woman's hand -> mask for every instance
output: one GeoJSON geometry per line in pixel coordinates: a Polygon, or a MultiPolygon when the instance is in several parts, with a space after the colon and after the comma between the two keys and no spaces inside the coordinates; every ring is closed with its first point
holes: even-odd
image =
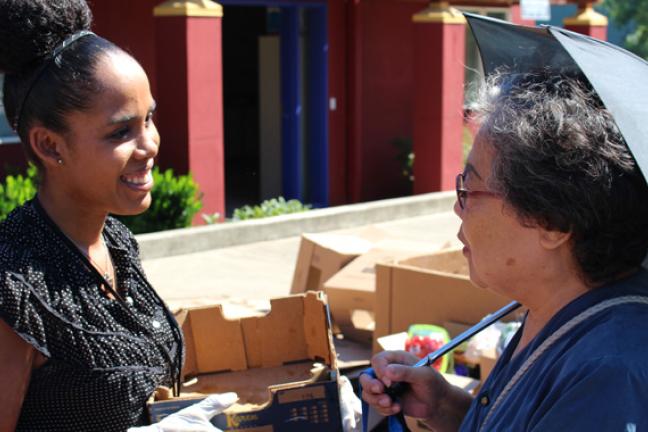
{"type": "Polygon", "coordinates": [[[238,397],[236,393],[228,392],[230,393],[213,394],[204,399],[177,412],[166,417],[159,422],[148,426],[128,428],[128,432],[220,432],[221,430],[212,425],[210,421],[214,416],[221,413],[226,409],[237,401],[238,397]]]}
{"type": "Polygon", "coordinates": [[[384,416],[397,414],[402,411],[406,415],[417,418],[423,419],[435,430],[457,430],[472,400],[471,396],[462,390],[451,385],[432,367],[410,367],[420,359],[406,351],[385,351],[374,356],[372,360],[372,366],[378,378],[374,379],[364,373],[359,379],[363,389],[362,398],[384,416]],[[407,390],[394,402],[384,391],[395,382],[403,382],[408,384],[407,390]]]}

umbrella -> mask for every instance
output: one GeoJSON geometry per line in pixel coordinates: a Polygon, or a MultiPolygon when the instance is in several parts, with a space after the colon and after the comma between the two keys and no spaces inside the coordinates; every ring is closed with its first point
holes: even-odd
{"type": "Polygon", "coordinates": [[[542,69],[552,72],[584,77],[612,115],[631,152],[644,176],[648,181],[648,85],[648,63],[635,55],[615,45],[560,28],[551,26],[531,27],[516,25],[501,20],[464,13],[470,26],[480,52],[485,74],[488,75],[498,68],[503,67],[513,73],[519,73],[542,69]]]}

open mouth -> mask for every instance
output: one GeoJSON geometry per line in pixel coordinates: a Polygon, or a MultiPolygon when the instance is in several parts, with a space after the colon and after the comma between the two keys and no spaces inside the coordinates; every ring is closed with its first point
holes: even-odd
{"type": "Polygon", "coordinates": [[[137,173],[121,175],[119,179],[129,187],[133,189],[140,190],[150,190],[153,185],[153,181],[152,172],[149,168],[145,170],[137,173]]]}

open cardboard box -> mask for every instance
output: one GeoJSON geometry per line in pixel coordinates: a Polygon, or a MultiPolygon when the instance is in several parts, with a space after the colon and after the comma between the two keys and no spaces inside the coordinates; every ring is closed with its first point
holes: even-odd
{"type": "Polygon", "coordinates": [[[375,248],[356,258],[325,282],[323,286],[327,296],[333,320],[336,326],[346,339],[371,345],[375,326],[375,308],[376,298],[375,291],[376,281],[375,264],[380,263],[388,263],[421,254],[413,251],[409,243],[403,242],[400,248],[388,249],[375,248]]]}
{"type": "Polygon", "coordinates": [[[376,241],[382,238],[387,234],[376,228],[369,228],[356,235],[332,234],[303,234],[301,240],[290,293],[294,294],[309,291],[322,290],[323,283],[356,257],[370,250],[376,241]]]}
{"type": "Polygon", "coordinates": [[[151,422],[156,422],[168,415],[203,398],[209,393],[236,392],[240,399],[236,404],[211,420],[214,425],[224,431],[248,429],[258,431],[327,431],[340,430],[341,423],[337,382],[338,372],[329,323],[327,304],[322,293],[309,293],[271,300],[271,311],[266,315],[228,320],[223,314],[221,305],[182,310],[177,317],[185,336],[186,358],[183,370],[184,383],[180,397],[166,399],[160,391],[148,405],[151,422]]]}
{"type": "Polygon", "coordinates": [[[453,249],[438,252],[433,254],[410,258],[394,263],[380,263],[376,265],[376,297],[374,341],[374,352],[381,350],[376,340],[380,337],[401,332],[406,332],[411,324],[431,324],[442,325],[446,322],[453,322],[468,325],[473,325],[489,314],[506,305],[510,300],[492,292],[472,285],[468,276],[468,264],[461,250],[453,249]]]}

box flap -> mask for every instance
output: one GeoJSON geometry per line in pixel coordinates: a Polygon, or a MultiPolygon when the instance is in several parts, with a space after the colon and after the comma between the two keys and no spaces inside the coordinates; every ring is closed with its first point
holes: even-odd
{"type": "Polygon", "coordinates": [[[392,351],[397,350],[405,350],[406,342],[408,338],[408,332],[400,332],[393,334],[384,336],[377,338],[377,342],[383,350],[388,350],[392,351]]]}
{"type": "Polygon", "coordinates": [[[374,239],[382,238],[382,232],[376,229],[356,235],[332,234],[327,233],[319,234],[303,234],[301,240],[291,288],[291,294],[301,293],[311,290],[320,290],[324,282],[355,257],[366,252],[371,249],[374,239]]]}
{"type": "Polygon", "coordinates": [[[271,300],[271,310],[266,316],[245,318],[241,319],[248,362],[248,366],[252,368],[261,367],[270,367],[279,366],[285,363],[302,360],[309,358],[307,347],[305,343],[304,324],[306,318],[304,308],[304,297],[299,296],[271,300]]]}
{"type": "Polygon", "coordinates": [[[379,248],[375,248],[356,258],[324,283],[324,290],[327,294],[334,323],[347,338],[357,341],[370,343],[375,325],[374,311],[375,307],[375,287],[376,283],[375,264],[381,262],[393,263],[398,260],[410,257],[418,252],[400,249],[391,250],[379,248]]]}
{"type": "Polygon", "coordinates": [[[467,261],[461,249],[454,249],[443,251],[432,254],[412,257],[398,261],[399,265],[405,267],[409,266],[417,268],[417,270],[451,274],[464,279],[468,279],[469,270],[467,261]]]}
{"type": "MultiPolygon", "coordinates": [[[[196,373],[213,372],[231,370],[245,370],[248,366],[245,353],[245,348],[242,329],[238,320],[230,320],[224,317],[221,305],[189,309],[190,329],[190,336],[193,340],[196,369],[196,373]]],[[[189,352],[189,346],[186,351],[189,352]]]]}
{"type": "Polygon", "coordinates": [[[307,278],[308,279],[310,272],[310,265],[315,244],[306,237],[307,236],[302,235],[296,262],[290,293],[293,294],[304,292],[307,285],[309,285],[307,278]]]}
{"type": "Polygon", "coordinates": [[[304,234],[303,237],[317,245],[321,248],[334,252],[341,255],[352,255],[356,256],[365,253],[371,249],[373,245],[372,241],[358,236],[341,234],[319,233],[317,234],[304,234]]]}
{"type": "Polygon", "coordinates": [[[374,248],[369,251],[359,256],[353,260],[324,283],[324,291],[332,289],[349,289],[353,290],[375,292],[375,267],[376,263],[391,263],[409,258],[414,255],[418,255],[419,251],[415,252],[409,250],[395,249],[374,248]]]}
{"type": "Polygon", "coordinates": [[[335,367],[335,354],[331,337],[325,296],[321,293],[308,292],[304,294],[275,299],[271,300],[271,310],[266,315],[232,319],[225,318],[221,305],[188,309],[179,313],[178,318],[184,334],[187,354],[183,374],[190,375],[226,371],[237,371],[253,368],[280,366],[284,364],[306,360],[322,362],[329,366],[335,367]]]}
{"type": "Polygon", "coordinates": [[[308,358],[319,360],[332,367],[336,368],[336,356],[330,328],[330,320],[325,295],[321,293],[307,292],[304,301],[305,314],[304,318],[305,340],[308,350],[308,358]]]}

